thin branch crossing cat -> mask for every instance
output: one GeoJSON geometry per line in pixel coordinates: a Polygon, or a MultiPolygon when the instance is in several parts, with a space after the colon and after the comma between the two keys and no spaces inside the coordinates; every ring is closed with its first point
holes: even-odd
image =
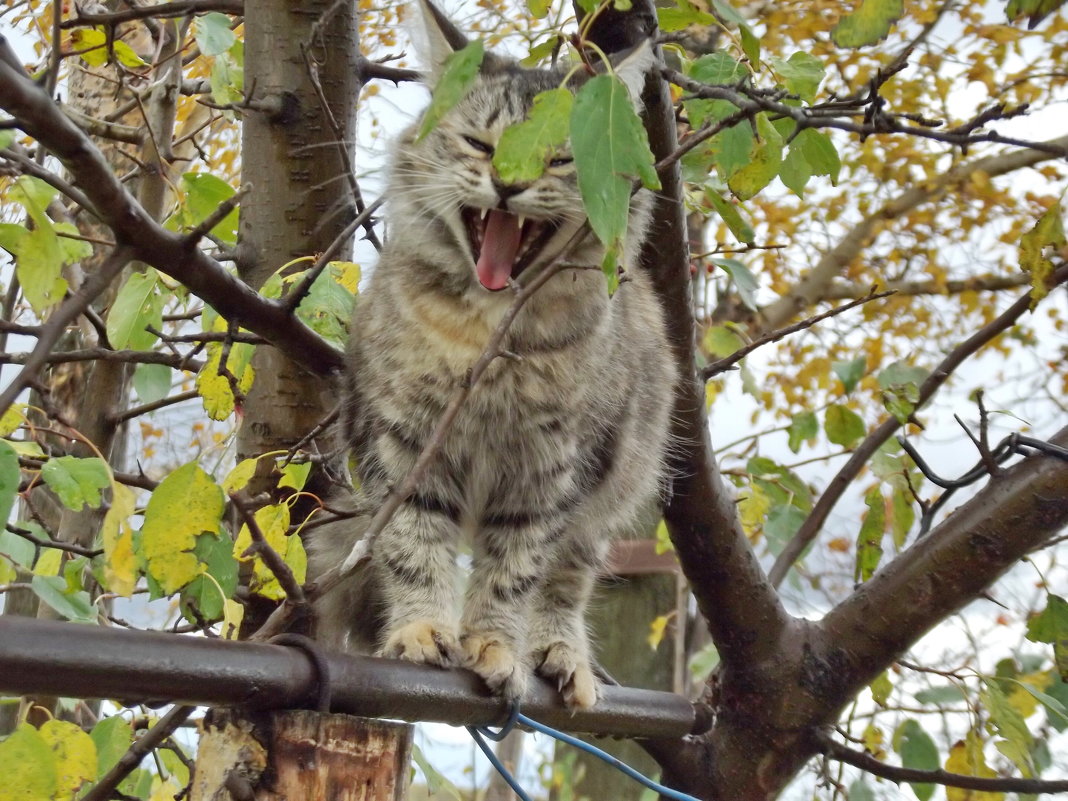
{"type": "MultiPolygon", "coordinates": [[[[374,509],[413,467],[455,387],[463,381],[513,300],[512,281],[522,284],[559,258],[573,237],[566,265],[533,294],[509,328],[505,345],[512,358],[496,358],[470,393],[426,478],[372,543],[369,571],[321,601],[319,635],[329,643],[419,662],[469,667],[506,699],[520,698],[533,671],[555,682],[569,707],[590,707],[598,700],[583,612],[613,536],[631,527],[660,490],[674,375],[660,308],[647,275],[633,263],[647,225],[648,193],[634,195],[623,262],[633,268],[610,299],[599,266],[605,251],[587,227],[568,146],[549,154],[543,175],[529,183],[503,183],[491,160],[504,129],[525,119],[536,94],[562,85],[565,71],[523,69],[509,59],[488,52],[471,91],[421,140],[410,127],[395,146],[388,192],[387,242],[353,319],[347,378],[347,438],[356,459],[360,496],[374,509]],[[472,544],[471,570],[464,587],[456,557],[466,537],[472,544]]],[[[362,532],[360,519],[326,527],[311,541],[311,572],[320,573],[343,560],[362,532]]],[[[433,83],[448,55],[466,44],[465,38],[436,8],[422,3],[433,83]]],[[[645,46],[614,67],[636,100],[653,57],[645,46]]]]}

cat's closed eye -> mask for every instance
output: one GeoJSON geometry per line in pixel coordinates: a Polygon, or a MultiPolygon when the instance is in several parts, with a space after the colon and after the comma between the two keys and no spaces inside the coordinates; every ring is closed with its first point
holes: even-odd
{"type": "Polygon", "coordinates": [[[549,167],[553,168],[566,166],[573,163],[573,157],[569,156],[557,156],[549,161],[549,167]]]}
{"type": "Polygon", "coordinates": [[[463,135],[464,141],[472,148],[487,155],[492,155],[494,152],[494,146],[473,136],[463,135]]]}

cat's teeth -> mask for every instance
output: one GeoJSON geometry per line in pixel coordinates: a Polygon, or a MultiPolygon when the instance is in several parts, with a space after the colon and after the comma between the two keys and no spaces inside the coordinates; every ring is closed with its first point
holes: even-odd
{"type": "Polygon", "coordinates": [[[522,229],[524,225],[526,219],[524,215],[518,215],[518,226],[521,230],[522,229]]]}
{"type": "Polygon", "coordinates": [[[482,208],[481,211],[480,215],[480,219],[484,221],[490,209],[486,208],[482,208]]]}

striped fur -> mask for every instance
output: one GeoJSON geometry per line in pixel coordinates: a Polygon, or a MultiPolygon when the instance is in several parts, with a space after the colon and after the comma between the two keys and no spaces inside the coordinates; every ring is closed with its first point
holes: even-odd
{"type": "MultiPolygon", "coordinates": [[[[605,292],[600,246],[589,234],[568,261],[588,267],[563,269],[532,297],[510,327],[505,347],[519,358],[497,358],[474,387],[427,477],[373,544],[370,571],[324,601],[320,608],[320,635],[333,643],[420,662],[471,667],[505,698],[521,698],[532,670],[556,682],[569,706],[588,707],[598,698],[583,614],[612,536],[628,528],[655,497],[662,481],[673,373],[661,312],[645,271],[633,268],[611,300],[605,292]],[[465,542],[471,542],[471,570],[464,583],[456,558],[465,542]]],[[[424,140],[416,141],[414,128],[402,135],[393,156],[386,246],[354,316],[347,379],[347,436],[356,460],[361,499],[372,509],[404,478],[423,449],[452,392],[484,349],[490,334],[514,299],[511,290],[487,291],[475,276],[476,254],[459,213],[460,208],[502,208],[534,220],[552,219],[558,227],[520,281],[557,256],[584,219],[573,167],[563,152],[531,186],[501,187],[487,150],[506,127],[523,119],[536,93],[559,85],[561,73],[526,69],[490,54],[472,91],[424,140]]],[[[366,521],[324,528],[311,542],[311,571],[320,572],[338,563],[362,534],[366,521]]],[[[433,62],[460,34],[429,13],[427,26],[433,62]]],[[[647,197],[635,200],[626,258],[633,260],[645,226],[647,197]]]]}

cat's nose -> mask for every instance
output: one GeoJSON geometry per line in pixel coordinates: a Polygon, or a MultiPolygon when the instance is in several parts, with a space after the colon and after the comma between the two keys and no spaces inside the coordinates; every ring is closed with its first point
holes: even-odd
{"type": "Polygon", "coordinates": [[[494,177],[492,180],[493,186],[498,195],[500,204],[503,205],[512,197],[522,192],[528,188],[530,184],[517,182],[518,183],[507,184],[494,177]]]}

